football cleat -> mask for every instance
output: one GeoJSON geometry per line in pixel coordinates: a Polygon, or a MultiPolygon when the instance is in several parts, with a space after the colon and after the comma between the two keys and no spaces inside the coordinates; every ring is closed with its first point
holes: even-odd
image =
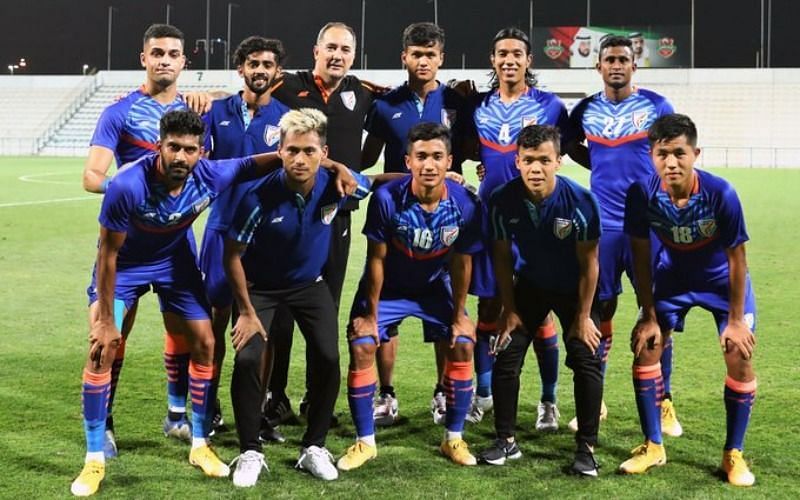
{"type": "Polygon", "coordinates": [[[71,487],[71,493],[76,496],[90,496],[98,491],[100,483],[104,478],[105,474],[105,464],[98,461],[91,461],[85,463],[80,475],[73,481],[71,487]]]}
{"type": "Polygon", "coordinates": [[[112,459],[118,457],[118,451],[115,439],[114,431],[107,429],[104,434],[103,449],[104,457],[107,459],[112,459]]]}
{"type": "Polygon", "coordinates": [[[343,471],[348,471],[360,467],[368,461],[377,457],[377,447],[368,444],[361,440],[357,440],[355,444],[348,448],[345,454],[338,460],[337,465],[338,468],[343,471]]]}
{"type": "Polygon", "coordinates": [[[558,421],[560,417],[560,413],[555,403],[551,402],[544,402],[540,401],[538,405],[537,414],[537,419],[535,425],[536,431],[549,432],[553,432],[557,431],[559,426],[558,421]]]}
{"type": "Polygon", "coordinates": [[[382,394],[375,400],[373,414],[374,422],[376,426],[391,426],[397,421],[399,413],[399,406],[397,398],[390,394],[382,394]]]}
{"type": "Polygon", "coordinates": [[[479,458],[484,462],[493,465],[504,465],[507,460],[513,460],[522,457],[522,454],[515,440],[510,442],[503,438],[497,438],[491,447],[483,451],[479,454],[479,458]]]}
{"type": "Polygon", "coordinates": [[[728,482],[735,486],[752,486],[755,482],[755,476],[749,469],[743,457],[741,450],[736,449],[724,450],[721,468],[726,475],[728,482]]]}
{"type": "Polygon", "coordinates": [[[300,456],[295,467],[301,470],[306,470],[314,476],[324,480],[334,480],[338,478],[338,471],[336,467],[333,463],[333,457],[325,447],[311,446],[301,450],[300,456]]]}
{"type": "MultiPolygon", "coordinates": [[[[606,405],[604,401],[601,401],[600,416],[599,420],[602,422],[606,420],[608,415],[608,410],[606,405]]],[[[577,432],[578,428],[577,417],[573,417],[568,424],[568,428],[573,432],[577,432]]]]}
{"type": "Polygon", "coordinates": [[[192,449],[190,453],[189,460],[190,464],[200,468],[206,476],[213,477],[227,477],[230,473],[229,467],[223,462],[219,458],[211,447],[207,444],[192,449]]]}
{"type": "Polygon", "coordinates": [[[680,422],[678,421],[674,404],[671,399],[664,399],[661,403],[661,429],[663,434],[674,437],[680,437],[683,431],[680,422]]]}
{"type": "Polygon", "coordinates": [[[442,441],[440,448],[441,453],[449,458],[455,463],[460,465],[471,466],[477,464],[477,460],[470,452],[467,443],[461,438],[447,440],[446,439],[442,441]]]}
{"type": "Polygon", "coordinates": [[[164,436],[187,442],[191,442],[192,438],[192,429],[191,424],[184,415],[178,420],[170,420],[169,417],[165,417],[163,428],[164,436]]]}
{"type": "Polygon", "coordinates": [[[442,392],[436,392],[431,402],[431,411],[434,423],[438,425],[442,425],[445,423],[446,411],[446,395],[442,392]]]}
{"type": "Polygon", "coordinates": [[[632,450],[632,457],[621,464],[619,468],[620,472],[628,474],[641,474],[653,467],[665,465],[667,461],[665,449],[663,444],[658,444],[648,441],[632,450]]]}
{"type": "Polygon", "coordinates": [[[236,463],[236,467],[233,473],[233,485],[239,487],[253,487],[257,482],[262,469],[266,469],[269,473],[269,469],[264,459],[264,455],[258,451],[252,450],[247,450],[232,461],[229,467],[236,463]]]}

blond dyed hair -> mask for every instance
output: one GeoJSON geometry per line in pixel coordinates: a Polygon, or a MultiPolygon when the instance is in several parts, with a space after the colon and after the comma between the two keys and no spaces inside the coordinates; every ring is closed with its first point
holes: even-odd
{"type": "Polygon", "coordinates": [[[318,110],[310,108],[300,108],[302,109],[292,110],[283,115],[279,122],[281,143],[284,141],[286,136],[290,133],[298,135],[314,132],[318,135],[321,145],[326,145],[327,122],[327,118],[324,113],[318,110]]]}

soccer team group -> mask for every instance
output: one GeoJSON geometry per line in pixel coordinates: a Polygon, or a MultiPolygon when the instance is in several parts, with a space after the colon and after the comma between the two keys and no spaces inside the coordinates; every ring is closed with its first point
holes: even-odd
{"type": "Polygon", "coordinates": [[[434,344],[439,377],[432,402],[433,421],[446,427],[439,451],[456,465],[503,464],[522,455],[515,437],[521,370],[529,345],[536,353],[541,381],[536,430],[557,430],[558,318],[574,383],[576,449],[569,471],[580,476],[598,476],[595,449],[600,421],[606,418],[603,381],[623,271],[634,282],[640,313],[631,335],[633,385],[644,441],[618,469],[633,475],[667,463],[662,434],[682,434],[671,397],[672,331],[681,331],[687,310],[697,305],[713,313],[727,370],[724,388],[727,428],[721,468],[732,485],[749,486],[756,481],[741,454],[757,381],[751,363],[754,347],[755,305],[745,258],[746,231],[741,206],[734,189],[725,180],[692,167],[698,155],[697,130],[689,117],[675,113],[665,97],[633,85],[634,56],[629,38],[612,36],[603,39],[596,66],[604,88],[580,101],[569,114],[557,95],[536,88],[529,37],[516,28],[501,29],[490,43],[491,91],[479,94],[469,82],[441,83],[435,78],[444,58],[445,35],[434,23],[414,23],[404,30],[402,60],[409,79],[391,90],[349,75],[356,49],[355,31],[343,23],[329,23],[318,32],[312,71],[283,72],[285,52],[280,41],[254,36],[242,41],[232,58],[244,83],[241,92],[215,99],[205,92],[179,94],[176,81],[185,63],[183,33],[169,25],[152,25],[144,34],[141,62],[146,71],[145,84],[106,108],[97,124],[84,171],[84,188],[103,194],[97,257],[89,289],[89,351],[83,374],[82,399],[87,450],[84,467],[70,489],[80,497],[95,493],[105,476],[105,460],[118,455],[111,408],[139,298],[151,289],[158,295],[164,322],[168,409],[163,433],[192,443],[188,461],[209,476],[226,478],[231,471],[209,444],[221,417],[217,389],[227,343],[234,347],[231,399],[241,451],[232,474],[235,487],[254,486],[266,465],[261,442],[284,440],[277,426],[292,412],[285,389],[294,322],[306,341],[306,395],[300,406],[308,421],[296,467],[328,481],[377,457],[375,425],[393,425],[399,412],[392,381],[399,322],[411,316],[421,318],[424,340],[434,344]],[[366,218],[367,258],[346,329],[349,356],[347,395],[357,439],[337,460],[324,448],[341,382],[338,312],[350,242],[351,213],[370,192],[366,218]],[[465,421],[477,422],[492,409],[497,439],[475,456],[462,437],[465,421]],[[591,171],[591,191],[558,173],[564,153],[591,171]],[[458,174],[466,159],[480,160],[477,191],[458,174]],[[211,209],[199,251],[190,225],[206,207],[211,209]],[[376,163],[382,151],[385,173],[367,176],[358,172],[376,163]],[[468,294],[479,297],[476,323],[465,309],[468,294]],[[114,159],[121,168],[112,178],[107,175],[114,159]]]}

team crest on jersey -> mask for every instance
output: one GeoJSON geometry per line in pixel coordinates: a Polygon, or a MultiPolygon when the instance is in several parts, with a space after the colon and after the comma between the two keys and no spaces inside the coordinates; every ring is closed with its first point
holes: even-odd
{"type": "Polygon", "coordinates": [[[538,121],[537,117],[535,116],[523,116],[522,121],[522,127],[524,128],[531,125],[536,125],[538,121]]]}
{"type": "Polygon", "coordinates": [[[194,213],[198,213],[202,212],[205,208],[207,208],[211,201],[209,196],[207,196],[196,202],[193,206],[193,211],[194,213]]]}
{"type": "Polygon", "coordinates": [[[280,128],[272,125],[267,125],[264,131],[264,142],[269,146],[273,146],[279,142],[280,136],[280,128]]]}
{"type": "Polygon", "coordinates": [[[457,114],[457,110],[451,109],[443,108],[441,112],[441,124],[449,128],[452,126],[456,119],[457,114]]]}
{"type": "Polygon", "coordinates": [[[554,235],[558,238],[562,240],[566,238],[570,235],[572,231],[573,225],[572,221],[568,219],[558,218],[554,218],[553,229],[554,235]]]}
{"type": "Polygon", "coordinates": [[[707,238],[713,236],[716,232],[717,228],[717,224],[715,219],[702,219],[697,221],[698,230],[700,234],[707,238]]]}
{"type": "Polygon", "coordinates": [[[341,93],[341,97],[344,104],[350,111],[354,110],[356,103],[356,97],[354,91],[345,91],[341,93]]]}
{"type": "Polygon", "coordinates": [[[451,246],[455,242],[458,237],[459,233],[459,226],[446,226],[441,229],[441,239],[443,243],[447,246],[451,246]]]}
{"type": "Polygon", "coordinates": [[[320,208],[320,214],[322,222],[326,225],[330,225],[334,218],[338,210],[338,205],[336,203],[332,204],[326,205],[320,208]]]}
{"type": "Polygon", "coordinates": [[[676,47],[673,38],[665,37],[659,40],[658,45],[658,54],[662,57],[666,59],[671,57],[676,51],[676,47]]]}
{"type": "Polygon", "coordinates": [[[642,130],[646,124],[649,114],[648,110],[642,110],[640,111],[634,111],[632,114],[632,123],[638,130],[642,130]]]}
{"type": "Polygon", "coordinates": [[[551,59],[554,60],[558,59],[562,54],[564,52],[564,48],[560,41],[554,38],[551,38],[546,41],[546,44],[543,50],[546,56],[551,59]]]}

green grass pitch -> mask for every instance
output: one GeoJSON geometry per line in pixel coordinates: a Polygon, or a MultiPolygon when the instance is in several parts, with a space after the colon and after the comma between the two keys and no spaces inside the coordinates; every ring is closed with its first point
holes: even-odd
{"type": "MultiPolygon", "coordinates": [[[[128,349],[114,410],[120,456],[110,463],[100,493],[102,497],[169,498],[264,497],[407,498],[517,498],[550,497],[645,498],[800,497],[800,444],[794,424],[800,410],[798,328],[800,317],[800,230],[795,217],[800,212],[800,170],[720,169],[714,171],[732,181],[742,197],[752,243],[748,243],[748,257],[759,309],[755,364],[760,388],[744,450],[758,481],[750,491],[727,486],[716,474],[724,441],[723,366],[710,314],[697,310],[688,315],[686,333],[676,336],[673,393],[685,436],[666,440],[669,464],[639,477],[623,477],[614,472],[641,438],[631,383],[628,337],[636,312],[628,283],[616,316],[616,340],[610,359],[605,395],[610,419],[602,425],[597,455],[603,466],[598,481],[578,480],[561,472],[571,459],[574,440],[565,425],[573,413],[571,373],[562,365],[558,393],[564,429],[550,436],[532,432],[539,385],[534,356],[529,355],[523,376],[518,436],[525,457],[505,467],[456,468],[437,453],[443,429],[433,426],[428,409],[435,375],[433,348],[422,344],[417,321],[403,323],[395,385],[400,399],[401,423],[378,432],[379,458],[359,470],[342,474],[337,482],[325,483],[293,469],[303,426],[283,426],[289,442],[264,448],[271,469],[252,490],[236,491],[229,480],[208,480],[188,464],[188,447],[165,439],[160,429],[165,410],[164,372],[162,367],[163,329],[154,296],[142,301],[128,349]]],[[[80,375],[87,348],[86,291],[95,254],[100,198],[81,191],[81,159],[1,158],[0,163],[0,455],[0,498],[45,498],[69,496],[68,487],[82,466],[84,446],[80,404],[80,375]]],[[[363,262],[365,243],[359,232],[365,215],[363,209],[354,216],[354,238],[340,324],[342,329],[363,262]]],[[[231,461],[238,453],[229,398],[230,346],[221,391],[228,430],[214,440],[222,459],[231,461]]],[[[342,424],[331,431],[327,447],[338,457],[352,442],[354,432],[347,407],[344,378],[337,407],[342,424]]],[[[296,336],[289,392],[295,407],[303,391],[304,341],[296,336]]],[[[492,440],[492,416],[479,425],[467,427],[465,437],[476,452],[492,440]]],[[[586,173],[576,167],[564,167],[564,172],[586,183],[586,173]]],[[[341,339],[343,375],[346,371],[347,352],[341,339]]],[[[200,220],[194,231],[202,235],[200,220]]]]}

